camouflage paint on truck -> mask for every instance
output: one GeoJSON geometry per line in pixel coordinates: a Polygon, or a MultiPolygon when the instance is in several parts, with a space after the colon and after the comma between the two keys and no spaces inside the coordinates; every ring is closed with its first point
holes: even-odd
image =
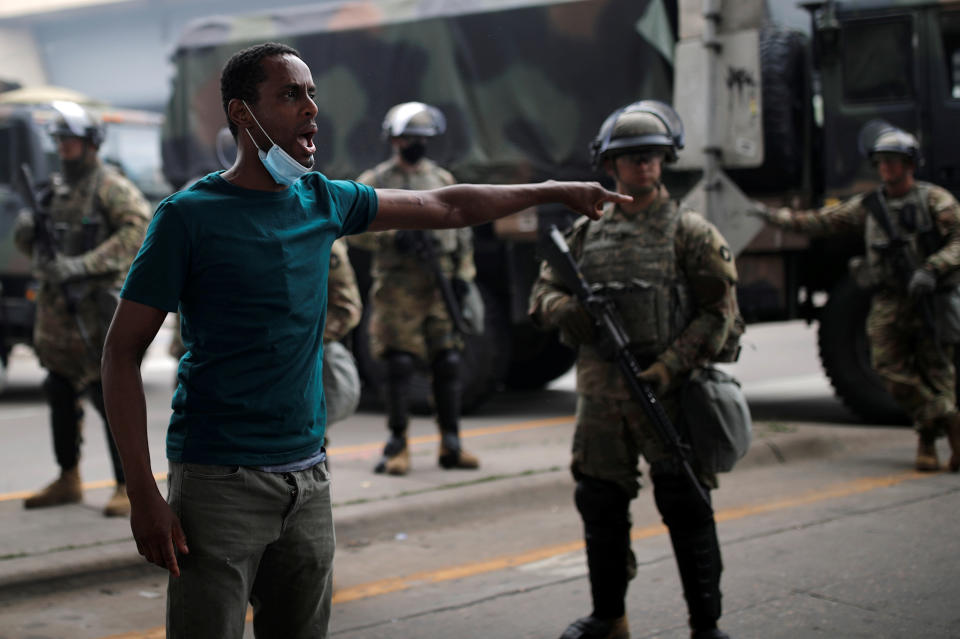
{"type": "MultiPolygon", "coordinates": [[[[353,178],[385,158],[387,149],[379,136],[381,120],[390,105],[415,99],[440,107],[448,119],[448,133],[430,148],[431,157],[454,172],[460,182],[511,182],[592,176],[586,148],[603,119],[614,109],[639,97],[669,99],[672,83],[670,63],[640,31],[653,28],[645,22],[648,7],[670,7],[663,15],[676,17],[675,0],[568,0],[559,2],[486,0],[447,3],[396,1],[336,2],[260,15],[210,19],[192,23],[183,34],[173,55],[176,73],[168,109],[163,151],[166,176],[176,186],[221,166],[217,157],[217,133],[226,123],[219,95],[219,73],[227,58],[242,47],[272,39],[297,47],[310,67],[318,88],[317,168],[333,178],[353,178]]],[[[672,39],[673,25],[653,25],[672,39]]]]}

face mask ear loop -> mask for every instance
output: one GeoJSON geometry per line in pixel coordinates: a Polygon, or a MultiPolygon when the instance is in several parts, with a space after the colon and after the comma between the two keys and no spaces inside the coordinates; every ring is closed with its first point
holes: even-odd
{"type": "Polygon", "coordinates": [[[262,153],[263,151],[259,147],[249,130],[250,129],[246,129],[245,131],[253,142],[258,151],[262,153]]]}
{"type": "MultiPolygon", "coordinates": [[[[243,98],[241,101],[247,109],[251,116],[254,120],[257,125],[267,138],[271,145],[275,146],[274,142],[266,132],[260,124],[258,120],[243,98]]],[[[259,150],[260,148],[248,130],[246,130],[251,139],[259,150]]]]}

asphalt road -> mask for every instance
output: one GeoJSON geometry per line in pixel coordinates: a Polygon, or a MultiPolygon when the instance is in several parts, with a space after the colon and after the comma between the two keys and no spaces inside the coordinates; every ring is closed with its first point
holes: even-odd
{"type": "MultiPolygon", "coordinates": [[[[769,453],[723,477],[715,502],[725,562],[723,627],[735,637],[960,637],[957,512],[960,507],[960,476],[945,473],[922,476],[911,471],[914,438],[908,430],[862,426],[836,401],[817,367],[813,329],[795,324],[750,327],[744,357],[732,368],[744,384],[760,433],[771,441],[769,453]],[[772,444],[792,437],[809,449],[788,451],[772,444]]],[[[484,637],[557,638],[567,623],[590,610],[579,520],[571,500],[572,483],[565,468],[573,400],[568,377],[535,396],[504,394],[464,421],[465,442],[485,463],[480,473],[445,473],[435,468],[434,428],[427,419],[414,420],[414,472],[406,478],[385,478],[369,473],[383,439],[383,416],[364,413],[333,427],[334,497],[338,539],[332,636],[354,639],[484,637]]],[[[63,576],[0,591],[0,639],[147,639],[163,636],[164,573],[143,563],[123,568],[63,576]]],[[[634,549],[641,567],[627,594],[632,637],[686,638],[684,606],[672,553],[647,490],[633,503],[634,549]]],[[[6,444],[0,451],[0,500],[44,482],[52,470],[45,414],[28,354],[21,354],[11,367],[8,394],[0,397],[0,424],[6,444]]],[[[145,363],[155,467],[162,470],[162,432],[173,364],[162,357],[162,339],[145,363]]],[[[98,421],[91,417],[82,467],[90,485],[111,477],[98,421]]],[[[95,508],[109,490],[93,487],[84,506],[46,517],[101,526],[95,508]]],[[[27,541],[2,539],[21,518],[12,498],[0,503],[0,551],[27,541]]],[[[78,528],[65,538],[80,540],[85,531],[78,528]]],[[[109,522],[119,536],[125,523],[109,522]]],[[[51,564],[61,555],[50,550],[51,564]]]]}

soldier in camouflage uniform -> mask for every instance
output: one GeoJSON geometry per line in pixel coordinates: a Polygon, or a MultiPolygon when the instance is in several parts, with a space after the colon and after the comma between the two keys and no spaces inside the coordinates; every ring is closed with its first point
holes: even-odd
{"type": "Polygon", "coordinates": [[[141,193],[130,181],[100,161],[97,154],[102,135],[100,125],[81,107],[73,103],[54,103],[60,115],[53,130],[62,164],[62,173],[54,176],[47,204],[58,251],[54,260],[44,261],[37,243],[33,217],[27,212],[18,217],[14,240],[21,251],[34,256],[39,285],[33,343],[40,362],[49,373],[43,385],[50,407],[54,447],[61,474],[52,484],[25,500],[25,508],[37,508],[82,501],[79,463],[83,412],[79,398],[85,392],[103,419],[117,486],[103,513],[108,516],[127,516],[130,509],[120,460],[106,421],[100,377],[100,353],[116,302],[116,295],[144,236],[149,219],[149,206],[141,193]],[[73,300],[74,310],[70,311],[67,295],[73,300]]]}
{"type": "MultiPolygon", "coordinates": [[[[616,111],[605,121],[593,145],[593,161],[615,180],[618,192],[634,196],[634,203],[607,207],[601,220],[576,223],[568,237],[571,253],[597,294],[613,300],[629,333],[631,348],[647,367],[640,377],[652,384],[671,420],[678,421],[678,390],[693,370],[717,358],[730,336],[742,329],[735,297],[736,271],[729,246],[714,226],[695,212],[680,213],[660,181],[662,163],[673,161],[682,142],[682,124],[671,108],[656,101],[641,101],[616,111]]],[[[638,403],[632,400],[617,364],[610,358],[590,316],[545,263],[531,295],[531,317],[538,326],[559,328],[563,340],[577,349],[577,410],[571,469],[576,480],[575,502],[583,520],[594,612],[570,625],[561,639],[625,639],[630,636],[624,607],[628,581],[637,568],[630,546],[630,501],[638,495],[640,454],[650,463],[655,502],[669,530],[688,607],[692,637],[698,639],[727,637],[716,625],[721,613],[719,585],[722,563],[712,510],[698,495],[663,446],[638,403]]],[[[716,475],[697,471],[705,487],[716,487],[716,475]]]]}
{"type": "Polygon", "coordinates": [[[873,291],[867,326],[872,364],[891,394],[911,417],[919,437],[915,465],[918,471],[939,471],[935,440],[946,433],[953,453],[948,466],[954,472],[960,470],[960,415],[957,410],[952,345],[937,344],[931,330],[924,323],[917,301],[941,287],[956,286],[960,281],[960,206],[948,191],[936,185],[914,180],[914,170],[921,157],[915,136],[885,123],[870,123],[861,134],[861,146],[877,168],[882,187],[819,210],[796,213],[787,208],[775,210],[760,208],[755,212],[774,226],[812,235],[848,233],[863,234],[866,250],[865,258],[852,260],[851,266],[858,285],[873,291]],[[891,242],[868,208],[871,197],[884,199],[894,230],[908,242],[917,267],[907,281],[896,271],[882,249],[891,242]]]}
{"type": "MultiPolygon", "coordinates": [[[[455,330],[433,274],[415,253],[410,232],[401,230],[351,237],[351,244],[374,252],[372,270],[370,339],[372,354],[386,361],[387,377],[385,397],[390,435],[375,471],[404,476],[409,471],[410,460],[407,442],[409,384],[418,362],[427,362],[431,368],[433,395],[441,437],[439,463],[442,468],[476,469],[480,461],[461,447],[459,435],[460,399],[460,356],[464,344],[455,330]]],[[[445,120],[439,109],[417,102],[397,104],[389,110],[383,122],[383,135],[393,148],[391,158],[359,176],[356,180],[376,188],[431,189],[455,184],[453,176],[425,156],[427,140],[445,131],[445,120]]],[[[459,228],[424,232],[434,244],[441,270],[461,297],[475,276],[471,229],[459,228]]]]}

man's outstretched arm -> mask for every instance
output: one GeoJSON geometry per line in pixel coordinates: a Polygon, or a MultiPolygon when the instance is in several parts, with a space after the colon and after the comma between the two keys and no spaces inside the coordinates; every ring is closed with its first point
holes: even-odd
{"type": "Polygon", "coordinates": [[[536,184],[508,185],[478,185],[464,184],[423,191],[388,189],[377,189],[378,213],[368,229],[374,231],[392,229],[453,228],[477,225],[535,206],[550,203],[560,203],[581,214],[597,220],[601,215],[603,205],[608,202],[629,203],[633,198],[606,190],[597,182],[566,182],[549,181],[536,184]]]}
{"type": "Polygon", "coordinates": [[[160,493],[152,472],[147,436],[146,404],[140,369],[142,358],[166,317],[166,311],[127,300],[122,298],[107,334],[102,361],[102,381],[108,422],[122,460],[131,507],[131,527],[139,552],[150,562],[168,569],[175,577],[180,575],[175,552],[188,553],[185,537],[178,520],[160,493]]]}

